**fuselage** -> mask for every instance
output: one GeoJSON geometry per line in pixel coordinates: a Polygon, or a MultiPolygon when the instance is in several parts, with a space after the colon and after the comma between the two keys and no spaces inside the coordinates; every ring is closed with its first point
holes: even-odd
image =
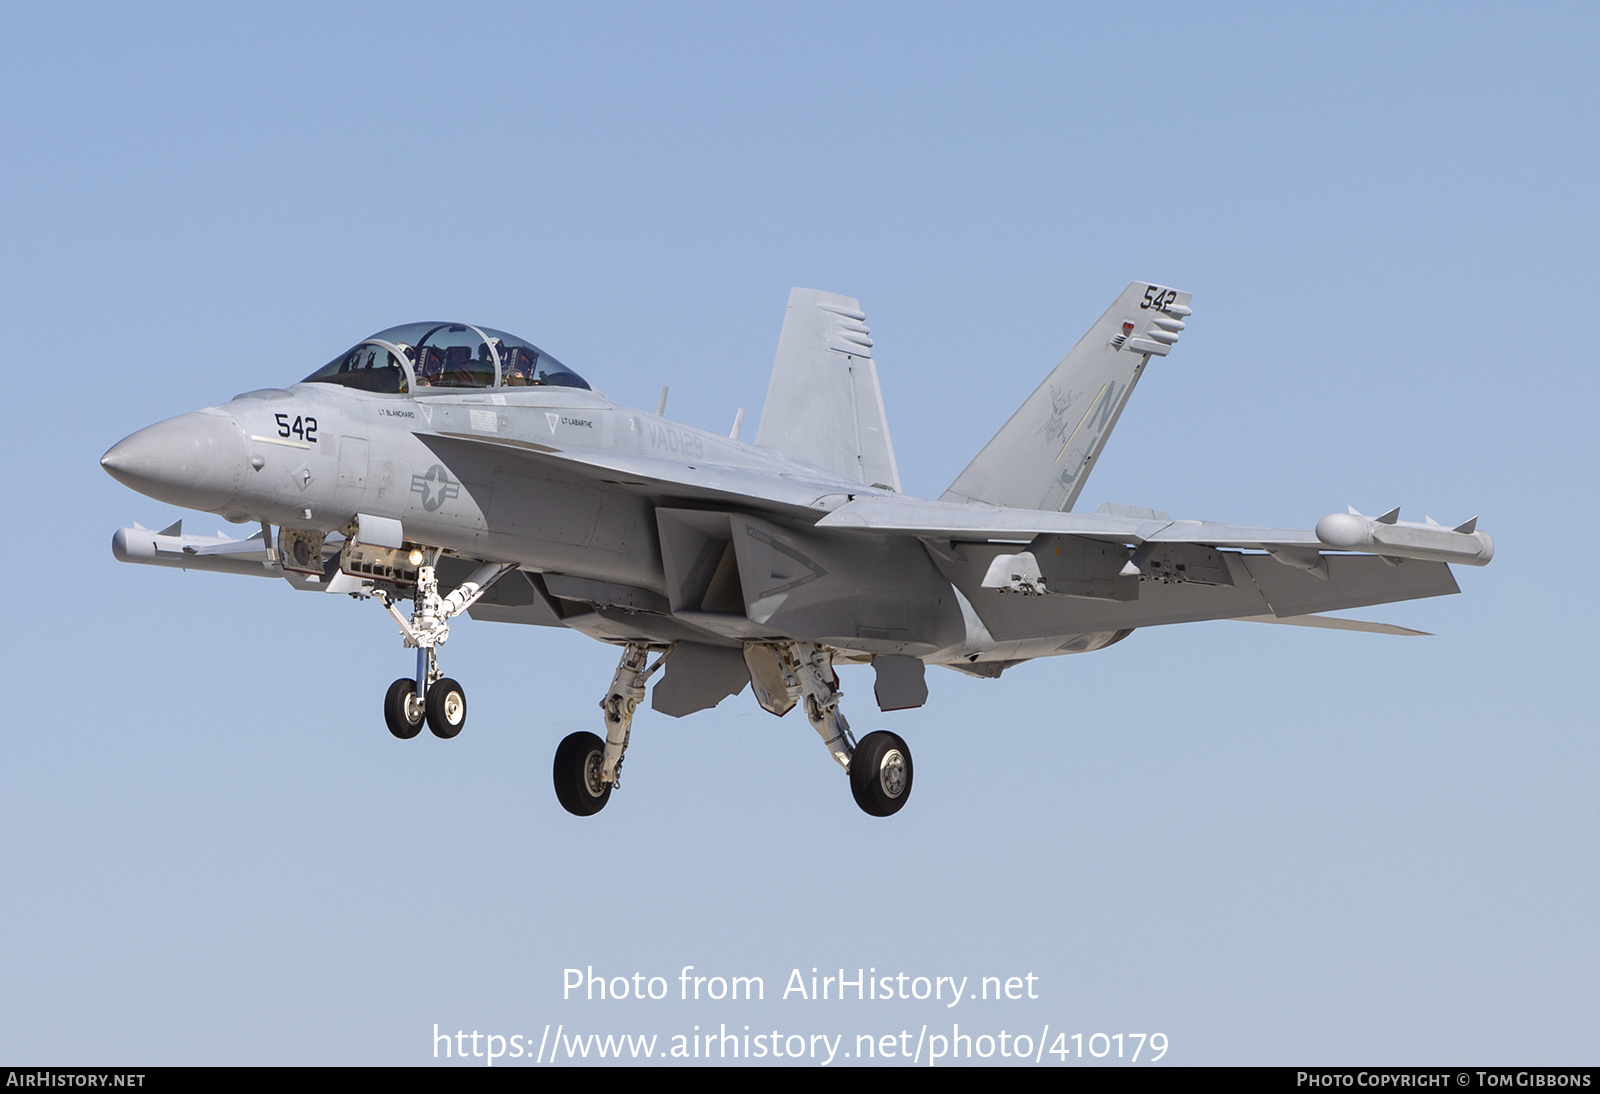
{"type": "MultiPolygon", "coordinates": [[[[550,386],[383,394],[322,383],[299,383],[284,389],[264,389],[148,427],[119,442],[101,461],[114,477],[140,492],[175,505],[217,513],[234,523],[257,522],[316,533],[348,533],[358,513],[401,522],[407,539],[469,559],[513,563],[529,571],[648,590],[668,602],[673,596],[663,564],[657,510],[663,506],[716,507],[715,496],[760,481],[767,496],[756,505],[762,519],[802,534],[815,519],[857,495],[878,493],[783,454],[617,404],[593,390],[550,386]],[[671,465],[693,488],[653,488],[630,470],[671,465]],[[563,465],[519,460],[518,452],[558,451],[575,458],[563,465]],[[494,442],[494,446],[460,443],[466,437],[494,442]]],[[[862,571],[837,577],[882,590],[887,626],[864,625],[850,646],[862,655],[889,650],[915,652],[930,661],[1008,660],[1060,652],[1060,637],[997,643],[917,541],[907,538],[850,561],[862,571]]],[[[682,622],[696,638],[737,643],[762,632],[751,623],[691,610],[682,622]]],[[[603,617],[570,617],[567,625],[605,639],[616,636],[603,617]]],[[[1096,649],[1113,639],[1111,628],[1082,635],[1079,647],[1096,649]]],[[[655,621],[655,637],[668,637],[678,628],[655,621]]],[[[842,645],[852,635],[831,634],[842,645]]]]}
{"type": "MultiPolygon", "coordinates": [[[[394,522],[407,543],[479,563],[509,563],[535,576],[552,609],[543,618],[608,641],[698,641],[726,645],[788,637],[825,642],[851,657],[897,654],[967,666],[1100,648],[1128,632],[1117,620],[1056,618],[997,640],[972,606],[977,574],[1001,547],[936,548],[912,536],[868,537],[813,527],[818,519],[858,498],[895,493],[780,452],[614,403],[540,348],[503,332],[454,323],[421,323],[392,328],[364,340],[296,385],[259,390],[137,431],[107,452],[101,463],[117,480],[160,501],[263,525],[267,540],[297,535],[350,539],[362,521],[394,522]]],[[[159,562],[154,543],[118,557],[159,562]]]]}
{"type": "Polygon", "coordinates": [[[794,461],[741,442],[615,404],[594,391],[559,387],[383,394],[303,382],[286,389],[264,389],[142,429],[114,447],[101,462],[118,480],[159,500],[219,514],[236,523],[263,521],[286,528],[329,533],[342,531],[361,513],[402,521],[407,538],[470,557],[664,589],[649,499],[594,477],[530,471],[508,455],[498,460],[449,444],[450,435],[490,438],[504,444],[667,460],[774,475],[793,470],[794,461]]]}

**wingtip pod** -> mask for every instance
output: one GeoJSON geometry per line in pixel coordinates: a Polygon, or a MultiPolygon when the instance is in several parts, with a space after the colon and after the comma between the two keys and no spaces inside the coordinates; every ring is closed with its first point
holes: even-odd
{"type": "Polygon", "coordinates": [[[1376,553],[1391,557],[1481,566],[1492,560],[1494,549],[1493,540],[1487,533],[1476,530],[1476,518],[1453,530],[1439,525],[1400,522],[1397,508],[1377,518],[1367,517],[1355,512],[1330,514],[1319,521],[1315,529],[1318,539],[1327,546],[1335,549],[1376,553]]]}
{"type": "Polygon", "coordinates": [[[1359,514],[1352,508],[1349,512],[1329,514],[1318,521],[1314,531],[1321,542],[1331,547],[1350,549],[1358,549],[1371,544],[1370,519],[1359,514]]]}

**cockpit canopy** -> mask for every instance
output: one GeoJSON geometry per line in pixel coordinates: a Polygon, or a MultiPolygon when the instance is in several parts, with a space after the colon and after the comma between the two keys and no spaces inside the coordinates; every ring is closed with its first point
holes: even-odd
{"type": "Polygon", "coordinates": [[[366,339],[307,377],[304,382],[331,383],[379,393],[410,393],[436,388],[481,388],[547,386],[589,389],[591,385],[556,359],[526,341],[500,331],[456,323],[414,323],[386,329],[366,339]]]}

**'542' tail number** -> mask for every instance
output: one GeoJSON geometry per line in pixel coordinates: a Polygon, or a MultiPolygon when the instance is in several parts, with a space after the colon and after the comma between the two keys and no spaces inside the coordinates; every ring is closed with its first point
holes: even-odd
{"type": "Polygon", "coordinates": [[[1139,306],[1143,309],[1155,308],[1162,311],[1176,300],[1177,292],[1171,289],[1163,290],[1157,286],[1148,286],[1145,291],[1143,299],[1139,306]]]}
{"type": "Polygon", "coordinates": [[[289,414],[277,413],[275,417],[279,436],[285,438],[293,436],[309,443],[316,443],[317,420],[313,417],[296,415],[291,424],[289,414]]]}

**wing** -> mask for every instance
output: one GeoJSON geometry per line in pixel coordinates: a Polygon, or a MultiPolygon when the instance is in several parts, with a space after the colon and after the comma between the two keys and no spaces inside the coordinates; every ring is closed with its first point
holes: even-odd
{"type": "Polygon", "coordinates": [[[1192,545],[1263,549],[1285,564],[1309,571],[1324,571],[1319,559],[1321,551],[1343,551],[1377,555],[1389,561],[1404,559],[1484,566],[1493,558],[1493,540],[1476,527],[1476,518],[1454,529],[1432,524],[1412,524],[1392,519],[1398,510],[1377,519],[1354,513],[1326,516],[1314,531],[1245,526],[1190,520],[1175,520],[1155,510],[1104,504],[1091,515],[989,506],[976,506],[884,496],[859,498],[833,510],[817,526],[943,539],[1012,540],[1055,534],[1111,543],[1192,545]]]}
{"type": "Polygon", "coordinates": [[[1104,511],[1082,514],[993,506],[980,506],[906,498],[868,497],[849,502],[821,519],[817,527],[846,529],[960,540],[1014,540],[1049,534],[1065,534],[1106,542],[1141,544],[1147,541],[1264,549],[1279,548],[1318,548],[1322,546],[1314,531],[1248,527],[1197,521],[1176,521],[1148,509],[1149,517],[1119,515],[1104,511]]]}
{"type": "MultiPolygon", "coordinates": [[[[822,518],[816,527],[869,536],[914,536],[925,542],[944,576],[958,588],[997,640],[1223,618],[1292,619],[1321,612],[1459,592],[1447,564],[1423,559],[1325,553],[1316,532],[1175,520],[1146,509],[1074,514],[884,497],[857,499],[822,518]],[[1063,595],[1014,596],[1019,592],[1063,595]]],[[[1298,625],[1340,626],[1342,622],[1298,625]]]]}

